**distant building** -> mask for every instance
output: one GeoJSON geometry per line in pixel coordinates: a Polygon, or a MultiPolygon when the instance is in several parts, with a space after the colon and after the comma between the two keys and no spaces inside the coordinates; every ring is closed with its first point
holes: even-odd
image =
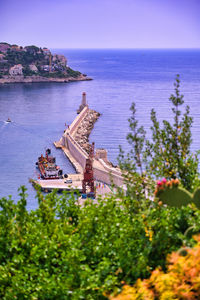
{"type": "Polygon", "coordinates": [[[42,65],[41,68],[42,70],[48,72],[50,68],[49,69],[49,65],[42,65]]]}
{"type": "Polygon", "coordinates": [[[23,75],[23,68],[21,64],[17,64],[19,65],[15,65],[9,69],[9,74],[12,76],[23,75]]]}
{"type": "Polygon", "coordinates": [[[50,55],[51,53],[49,49],[48,48],[44,48],[42,49],[45,55],[50,55]]]}

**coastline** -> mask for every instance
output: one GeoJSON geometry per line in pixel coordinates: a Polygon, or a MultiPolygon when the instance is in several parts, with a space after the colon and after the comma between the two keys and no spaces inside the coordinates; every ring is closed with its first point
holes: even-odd
{"type": "Polygon", "coordinates": [[[0,78],[0,85],[14,83],[31,83],[38,82],[36,83],[43,82],[56,82],[65,83],[77,81],[88,81],[93,79],[91,78],[90,78],[82,74],[77,77],[70,77],[58,78],[48,77],[50,78],[35,75],[31,76],[25,76],[27,77],[21,76],[5,76],[4,78],[0,78]]]}

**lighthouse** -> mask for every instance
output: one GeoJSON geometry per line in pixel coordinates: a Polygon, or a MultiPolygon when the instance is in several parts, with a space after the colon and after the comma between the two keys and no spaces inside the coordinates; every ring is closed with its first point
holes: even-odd
{"type": "Polygon", "coordinates": [[[80,104],[78,111],[77,109],[77,114],[78,114],[83,110],[85,106],[87,106],[86,96],[86,92],[83,92],[82,95],[82,99],[81,106],[80,104]]]}
{"type": "Polygon", "coordinates": [[[84,108],[87,104],[86,99],[86,92],[83,92],[82,95],[82,105],[84,108]]]}

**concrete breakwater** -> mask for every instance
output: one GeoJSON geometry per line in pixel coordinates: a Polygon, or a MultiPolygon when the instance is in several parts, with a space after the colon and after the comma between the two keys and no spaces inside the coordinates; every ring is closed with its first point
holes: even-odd
{"type": "MultiPolygon", "coordinates": [[[[93,110],[89,109],[88,105],[85,106],[72,123],[65,131],[63,135],[59,141],[54,143],[57,148],[61,148],[65,154],[75,167],[77,172],[82,174],[85,167],[86,160],[88,157],[89,144],[88,139],[91,131],[100,114],[93,110]]],[[[111,185],[113,183],[118,186],[123,186],[123,177],[119,168],[114,166],[108,161],[107,156],[107,149],[96,149],[93,161],[94,179],[101,182],[111,185]]]]}
{"type": "Polygon", "coordinates": [[[74,138],[77,143],[89,154],[90,147],[89,140],[89,136],[93,128],[95,123],[98,119],[100,115],[100,113],[99,113],[94,110],[89,109],[87,112],[87,113],[80,123],[74,135],[74,138]]]}

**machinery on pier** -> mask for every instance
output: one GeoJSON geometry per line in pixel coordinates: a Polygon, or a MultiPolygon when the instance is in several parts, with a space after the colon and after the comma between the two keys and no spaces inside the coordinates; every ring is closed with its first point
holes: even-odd
{"type": "MultiPolygon", "coordinates": [[[[55,157],[50,156],[51,152],[51,150],[49,149],[47,149],[44,157],[41,153],[41,155],[42,156],[38,157],[38,161],[36,162],[36,166],[37,166],[39,170],[41,175],[41,179],[46,179],[44,180],[51,179],[62,179],[63,177],[63,172],[60,168],[60,167],[56,165],[56,161],[55,157]]],[[[65,173],[64,177],[66,178],[67,176],[65,173]]]]}
{"type": "Polygon", "coordinates": [[[86,163],[83,176],[82,185],[82,198],[87,198],[87,197],[91,198],[95,198],[94,180],[93,165],[92,167],[94,155],[94,144],[93,142],[90,148],[89,156],[86,160],[86,163]],[[88,192],[87,188],[88,189],[89,187],[90,191],[88,192]]]}

